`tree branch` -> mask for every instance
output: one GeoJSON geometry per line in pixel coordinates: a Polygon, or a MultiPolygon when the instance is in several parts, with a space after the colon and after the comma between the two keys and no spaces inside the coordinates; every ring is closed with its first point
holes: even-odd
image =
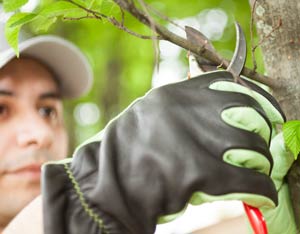
{"type": "MultiPolygon", "coordinates": [[[[162,39],[166,40],[183,48],[205,58],[216,64],[220,64],[221,67],[225,69],[229,66],[229,61],[224,59],[220,55],[216,53],[206,49],[205,46],[200,47],[177,35],[170,31],[166,28],[161,25],[157,24],[154,20],[150,21],[145,13],[136,8],[133,2],[129,2],[126,0],[114,0],[114,2],[120,6],[120,7],[128,12],[138,20],[142,23],[150,27],[154,28],[155,32],[162,37],[162,39]]],[[[242,71],[242,75],[246,76],[271,87],[271,88],[275,89],[281,86],[281,85],[271,78],[264,75],[258,73],[254,70],[245,67],[242,71]]]]}
{"type": "MultiPolygon", "coordinates": [[[[166,40],[170,42],[210,61],[214,64],[219,64],[219,66],[225,69],[229,66],[229,61],[223,58],[217,53],[213,51],[206,49],[205,45],[200,46],[197,44],[190,42],[186,39],[177,35],[169,30],[165,27],[159,24],[150,16],[148,11],[142,11],[136,7],[132,0],[113,0],[121,9],[126,11],[137,19],[138,21],[147,26],[155,33],[159,36],[148,36],[142,35],[132,31],[124,26],[124,14],[122,10],[122,18],[121,22],[117,21],[114,17],[110,17],[99,12],[88,9],[76,3],[71,0],[68,1],[86,11],[91,16],[81,17],[82,18],[95,18],[100,20],[105,19],[118,28],[132,35],[143,39],[162,40],[166,40]]],[[[269,86],[274,89],[276,89],[282,86],[282,84],[264,75],[258,73],[254,70],[244,67],[241,74],[254,80],[262,83],[269,86]]],[[[143,0],[139,0],[140,4],[145,8],[147,5],[143,0]]],[[[73,21],[77,18],[72,18],[73,21]]]]}
{"type": "Polygon", "coordinates": [[[251,9],[251,16],[250,29],[251,45],[251,51],[253,66],[253,71],[256,71],[257,67],[257,65],[255,57],[255,52],[256,48],[254,48],[254,38],[253,34],[254,28],[253,30],[254,20],[254,12],[256,8],[256,4],[257,0],[254,0],[254,2],[251,9]]]}
{"type": "MultiPolygon", "coordinates": [[[[152,31],[154,35],[155,32],[154,23],[154,21],[151,17],[146,4],[143,0],[138,0],[138,1],[142,7],[144,11],[147,18],[149,19],[151,31],[152,31]]],[[[153,40],[154,54],[155,60],[155,64],[157,68],[158,71],[159,69],[159,59],[160,55],[159,44],[157,40],[153,40]]]]}

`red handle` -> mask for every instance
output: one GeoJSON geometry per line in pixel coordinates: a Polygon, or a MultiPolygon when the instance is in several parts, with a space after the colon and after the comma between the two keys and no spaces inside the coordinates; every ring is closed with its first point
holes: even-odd
{"type": "Polygon", "coordinates": [[[268,234],[267,226],[264,218],[262,214],[258,208],[254,207],[251,206],[244,203],[243,202],[244,207],[250,223],[254,231],[254,234],[268,234]]]}

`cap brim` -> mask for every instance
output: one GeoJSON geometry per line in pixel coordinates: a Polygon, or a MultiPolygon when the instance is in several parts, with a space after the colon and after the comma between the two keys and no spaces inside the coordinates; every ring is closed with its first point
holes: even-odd
{"type": "MultiPolygon", "coordinates": [[[[86,58],[76,46],[69,42],[61,38],[54,36],[38,36],[23,42],[19,44],[20,57],[27,56],[37,59],[49,67],[55,74],[60,86],[62,98],[76,98],[86,93],[90,88],[92,83],[93,77],[91,68],[86,58]]],[[[6,64],[16,56],[13,50],[10,49],[0,54],[0,68],[6,64]]]]}

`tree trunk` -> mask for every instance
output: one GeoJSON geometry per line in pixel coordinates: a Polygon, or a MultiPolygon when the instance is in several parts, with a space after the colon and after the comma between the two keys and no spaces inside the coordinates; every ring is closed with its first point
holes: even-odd
{"type": "MultiPolygon", "coordinates": [[[[281,86],[279,89],[274,90],[274,94],[286,114],[288,120],[296,119],[300,119],[300,45],[300,19],[299,15],[300,9],[300,2],[297,0],[258,0],[256,3],[256,8],[254,12],[254,17],[258,33],[261,39],[264,38],[262,48],[265,65],[265,69],[268,75],[276,80],[281,86]]],[[[291,196],[293,203],[298,230],[300,226],[300,166],[299,162],[296,162],[291,169],[288,177],[288,181],[290,186],[291,196]]],[[[252,0],[253,5],[254,0],[252,0]]]]}

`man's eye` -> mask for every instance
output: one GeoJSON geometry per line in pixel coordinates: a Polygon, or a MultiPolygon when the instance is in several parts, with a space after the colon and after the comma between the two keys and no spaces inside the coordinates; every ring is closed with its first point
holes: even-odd
{"type": "Polygon", "coordinates": [[[39,111],[38,109],[40,115],[43,117],[48,118],[56,118],[57,116],[57,112],[55,108],[51,107],[41,107],[40,109],[39,107],[39,111]]]}

